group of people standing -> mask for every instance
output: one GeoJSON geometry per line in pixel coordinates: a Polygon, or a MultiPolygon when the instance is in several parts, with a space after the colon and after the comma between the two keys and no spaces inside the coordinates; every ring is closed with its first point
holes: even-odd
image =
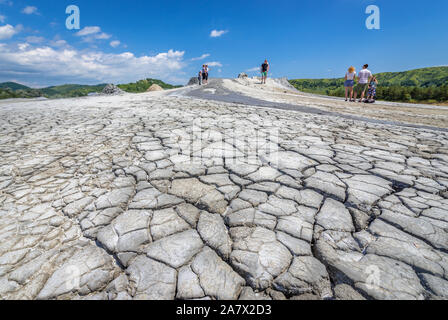
{"type": "MultiPolygon", "coordinates": [[[[203,65],[201,70],[199,71],[198,76],[199,85],[207,85],[208,83],[209,73],[209,69],[208,65],[203,65]]],[[[261,84],[266,84],[267,79],[269,71],[270,71],[270,66],[268,60],[265,60],[263,64],[261,66],[261,84]]]]}
{"type": "Polygon", "coordinates": [[[209,70],[209,69],[208,65],[203,65],[201,70],[200,70],[198,75],[199,85],[204,85],[208,84],[209,70]]]}
{"type": "Polygon", "coordinates": [[[345,76],[345,101],[356,102],[358,95],[360,95],[359,103],[360,102],[372,103],[375,102],[376,94],[376,88],[378,84],[377,78],[368,69],[369,65],[365,64],[357,76],[356,70],[353,66],[349,68],[345,76]],[[367,97],[366,101],[363,99],[368,88],[367,97]],[[358,82],[355,87],[355,81],[359,81],[358,82]]]}
{"type": "MultiPolygon", "coordinates": [[[[356,102],[358,95],[360,96],[359,102],[374,103],[376,98],[376,88],[378,84],[377,78],[368,69],[369,65],[365,64],[360,72],[357,74],[356,70],[352,65],[348,70],[345,76],[345,80],[344,84],[345,90],[345,101],[356,102]],[[367,90],[367,97],[364,101],[364,99],[367,90]]],[[[209,69],[208,65],[203,65],[198,75],[199,85],[208,85],[209,69]]],[[[261,66],[261,84],[266,84],[267,78],[271,67],[267,59],[261,66]]]]}

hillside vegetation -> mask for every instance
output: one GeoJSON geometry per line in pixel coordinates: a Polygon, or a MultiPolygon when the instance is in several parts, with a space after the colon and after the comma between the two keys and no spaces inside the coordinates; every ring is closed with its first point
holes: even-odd
{"type": "Polygon", "coordinates": [[[0,89],[6,89],[8,88],[14,91],[21,90],[27,90],[32,89],[28,87],[21,84],[20,84],[13,82],[3,82],[5,83],[0,83],[0,89]]]}
{"type": "Polygon", "coordinates": [[[43,92],[44,96],[48,98],[55,98],[76,97],[86,96],[90,93],[98,93],[102,91],[107,84],[102,84],[90,86],[86,85],[66,84],[67,85],[54,86],[42,89],[39,91],[43,92]]]}
{"type": "Polygon", "coordinates": [[[0,88],[0,99],[22,98],[34,98],[43,96],[42,92],[38,90],[29,88],[27,89],[22,89],[14,90],[8,87],[4,87],[6,88],[0,88]]]}
{"type": "MultiPolygon", "coordinates": [[[[52,99],[57,98],[82,97],[92,93],[100,93],[107,84],[89,85],[68,84],[57,86],[53,86],[40,89],[35,89],[13,82],[0,83],[0,99],[21,98],[27,98],[44,97],[52,99]]],[[[174,86],[157,79],[145,79],[134,83],[117,85],[124,91],[132,93],[139,93],[146,92],[152,84],[157,84],[165,89],[170,89],[179,87],[181,86],[174,86]]]]}
{"type": "Polygon", "coordinates": [[[149,88],[151,86],[154,84],[158,85],[164,89],[171,89],[180,87],[182,86],[174,86],[166,83],[160,80],[147,78],[149,79],[147,79],[141,80],[135,83],[133,83],[118,85],[119,88],[127,92],[135,93],[139,93],[146,92],[149,88]]]}
{"type": "MultiPolygon", "coordinates": [[[[381,100],[408,102],[425,102],[432,103],[448,101],[448,67],[432,67],[400,72],[389,72],[376,74],[379,82],[377,90],[377,98],[381,100]]],[[[304,79],[290,80],[290,83],[299,90],[306,92],[343,97],[345,93],[343,77],[336,79],[304,79]]]]}

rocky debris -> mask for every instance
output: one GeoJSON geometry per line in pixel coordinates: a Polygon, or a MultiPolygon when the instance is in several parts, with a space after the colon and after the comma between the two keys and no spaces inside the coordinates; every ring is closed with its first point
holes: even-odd
{"type": "Polygon", "coordinates": [[[328,299],[332,298],[332,294],[331,285],[328,274],[324,265],[313,257],[307,256],[293,258],[293,262],[289,268],[288,271],[279,276],[275,281],[275,288],[280,291],[283,291],[291,295],[297,295],[313,293],[323,299],[328,299]]]}
{"type": "Polygon", "coordinates": [[[196,77],[192,77],[187,84],[187,86],[195,85],[199,85],[199,80],[197,75],[196,77]]]}
{"type": "Polygon", "coordinates": [[[133,297],[138,300],[172,300],[175,298],[176,280],[177,273],[176,270],[161,263],[144,256],[138,256],[127,269],[127,274],[131,283],[130,290],[133,297]]]}
{"type": "Polygon", "coordinates": [[[292,259],[292,255],[286,247],[276,240],[275,232],[259,227],[255,229],[245,228],[235,228],[231,230],[231,234],[234,241],[234,249],[231,255],[231,261],[235,268],[245,275],[246,279],[250,285],[258,290],[263,290],[269,288],[272,284],[273,280],[288,268],[292,259]]]}
{"type": "Polygon", "coordinates": [[[208,211],[217,213],[222,214],[226,211],[227,207],[227,201],[225,201],[224,196],[211,185],[205,184],[196,179],[179,179],[172,182],[171,187],[168,191],[169,193],[181,198],[185,199],[191,203],[193,203],[200,207],[204,207],[208,211]]]}
{"type": "Polygon", "coordinates": [[[350,286],[346,284],[340,284],[336,286],[335,286],[334,290],[335,294],[335,298],[338,300],[366,300],[360,293],[355,290],[350,286]]]}
{"type": "Polygon", "coordinates": [[[247,74],[243,72],[244,73],[240,73],[238,76],[239,79],[244,79],[248,78],[248,75],[247,74]]]}
{"type": "Polygon", "coordinates": [[[94,246],[90,246],[78,251],[56,270],[46,282],[36,298],[39,299],[53,299],[72,292],[75,290],[80,294],[86,295],[92,292],[98,291],[105,287],[110,281],[114,279],[114,272],[118,272],[113,264],[113,259],[100,249],[94,246]]]}
{"type": "Polygon", "coordinates": [[[445,132],[370,123],[339,117],[258,108],[168,96],[124,95],[115,97],[101,96],[90,99],[59,100],[56,109],[51,101],[33,101],[32,105],[3,106],[0,113],[0,299],[255,299],[296,300],[331,299],[355,300],[370,299],[448,299],[448,293],[448,136],[445,132]]]}
{"type": "Polygon", "coordinates": [[[185,300],[188,299],[197,299],[205,297],[205,293],[203,289],[200,284],[198,276],[192,271],[191,266],[184,266],[179,270],[178,277],[177,294],[176,298],[185,300]]]}
{"type": "Polygon", "coordinates": [[[286,77],[282,77],[284,78],[280,78],[274,79],[274,80],[290,90],[294,91],[298,91],[297,90],[294,86],[292,86],[286,77]]]}
{"type": "Polygon", "coordinates": [[[107,85],[106,85],[102,92],[102,94],[107,95],[118,95],[123,94],[126,92],[124,91],[115,85],[113,84],[109,84],[107,85]]]}
{"type": "Polygon", "coordinates": [[[164,89],[160,86],[156,84],[152,84],[148,89],[147,92],[162,91],[164,91],[164,89]]]}
{"type": "Polygon", "coordinates": [[[120,261],[123,265],[127,265],[129,258],[136,255],[134,253],[140,251],[140,246],[151,241],[151,234],[146,228],[148,225],[152,215],[150,211],[131,210],[120,215],[110,224],[99,231],[97,235],[98,240],[108,251],[116,253],[120,261]]]}
{"type": "Polygon", "coordinates": [[[191,267],[194,273],[198,276],[200,284],[206,295],[222,300],[236,300],[240,294],[243,286],[245,282],[243,278],[236,273],[231,267],[222,260],[219,257],[214,251],[207,247],[206,246],[201,253],[196,256],[192,263],[191,267]]]}
{"type": "Polygon", "coordinates": [[[434,297],[438,297],[444,299],[448,299],[448,281],[445,280],[431,275],[426,273],[425,272],[422,276],[424,280],[427,285],[431,290],[433,293],[434,297]]]}
{"type": "Polygon", "coordinates": [[[324,229],[327,230],[339,231],[348,232],[352,232],[355,230],[350,213],[344,205],[343,203],[336,201],[332,199],[327,199],[316,217],[316,223],[324,229]]]}
{"type": "Polygon", "coordinates": [[[224,259],[228,259],[232,250],[232,242],[228,234],[227,228],[221,216],[217,214],[211,214],[207,212],[202,212],[199,219],[197,227],[198,231],[202,238],[207,244],[218,252],[224,259]]]}
{"type": "Polygon", "coordinates": [[[163,238],[149,245],[146,250],[147,256],[156,260],[166,263],[174,268],[178,268],[184,265],[202,249],[203,243],[198,233],[194,230],[187,231],[163,238]]]}

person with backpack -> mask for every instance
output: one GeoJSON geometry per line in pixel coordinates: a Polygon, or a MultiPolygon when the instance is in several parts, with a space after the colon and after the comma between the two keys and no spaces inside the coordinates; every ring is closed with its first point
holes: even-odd
{"type": "Polygon", "coordinates": [[[266,82],[269,70],[270,70],[270,66],[268,62],[268,60],[265,60],[261,67],[262,83],[262,84],[266,84],[266,82]]]}
{"type": "Polygon", "coordinates": [[[364,102],[369,103],[375,103],[376,97],[376,88],[378,84],[378,80],[377,80],[376,76],[372,76],[369,86],[367,100],[364,102]]]}

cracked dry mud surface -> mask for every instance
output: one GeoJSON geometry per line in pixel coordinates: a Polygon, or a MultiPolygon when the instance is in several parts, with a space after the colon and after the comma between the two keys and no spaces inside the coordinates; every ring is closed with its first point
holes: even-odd
{"type": "Polygon", "coordinates": [[[0,108],[0,299],[409,299],[448,299],[448,133],[375,124],[335,117],[243,106],[188,98],[143,94],[120,96],[19,103],[0,108]]]}

